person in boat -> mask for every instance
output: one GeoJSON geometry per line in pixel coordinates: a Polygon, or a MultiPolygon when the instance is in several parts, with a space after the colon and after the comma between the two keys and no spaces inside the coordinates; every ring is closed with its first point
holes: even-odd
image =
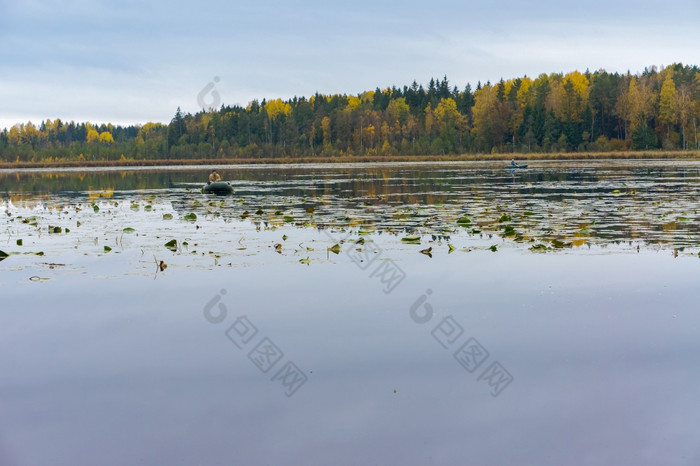
{"type": "Polygon", "coordinates": [[[517,164],[513,158],[510,163],[511,166],[516,166],[517,164]]]}
{"type": "Polygon", "coordinates": [[[219,174],[218,174],[216,170],[212,170],[211,174],[209,176],[209,183],[213,183],[221,180],[221,178],[219,174]]]}

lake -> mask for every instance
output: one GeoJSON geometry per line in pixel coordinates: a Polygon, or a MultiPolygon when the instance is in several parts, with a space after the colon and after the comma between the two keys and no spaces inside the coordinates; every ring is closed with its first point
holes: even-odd
{"type": "Polygon", "coordinates": [[[505,170],[502,163],[442,163],[215,167],[236,191],[231,197],[200,193],[211,167],[139,169],[0,170],[0,420],[0,465],[90,465],[371,464],[700,465],[699,341],[700,162],[608,161],[566,163],[542,161],[525,170],[505,170]]]}

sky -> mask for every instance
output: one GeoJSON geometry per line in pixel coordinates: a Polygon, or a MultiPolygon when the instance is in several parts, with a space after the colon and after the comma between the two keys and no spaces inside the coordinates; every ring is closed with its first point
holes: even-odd
{"type": "Polygon", "coordinates": [[[585,2],[502,0],[498,2],[404,0],[399,2],[357,0],[338,4],[326,1],[246,2],[215,0],[202,3],[174,1],[0,0],[0,129],[28,120],[37,124],[48,118],[98,123],[133,124],[170,121],[179,105],[184,112],[194,113],[209,105],[245,105],[252,100],[339,93],[352,95],[378,88],[424,83],[447,75],[450,83],[462,89],[468,84],[546,73],[593,70],[639,73],[646,67],[678,63],[700,65],[700,2],[696,0],[589,0],[585,2]]]}

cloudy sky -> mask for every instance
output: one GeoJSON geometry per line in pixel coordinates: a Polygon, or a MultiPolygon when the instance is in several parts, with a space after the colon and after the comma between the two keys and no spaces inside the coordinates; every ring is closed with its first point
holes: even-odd
{"type": "MultiPolygon", "coordinates": [[[[46,118],[92,122],[139,123],[170,120],[178,106],[189,112],[199,111],[198,95],[210,82],[224,104],[246,104],[253,99],[305,96],[318,92],[354,94],[377,87],[400,86],[447,75],[451,84],[459,86],[526,75],[586,69],[636,73],[651,65],[661,66],[677,62],[700,65],[700,2],[696,0],[590,0],[571,3],[549,0],[483,2],[465,1],[414,1],[390,2],[359,0],[335,4],[327,1],[286,2],[213,0],[201,3],[173,1],[33,0],[0,0],[0,128],[30,120],[37,123],[46,118]]],[[[214,102],[213,94],[205,94],[204,102],[214,102]]]]}

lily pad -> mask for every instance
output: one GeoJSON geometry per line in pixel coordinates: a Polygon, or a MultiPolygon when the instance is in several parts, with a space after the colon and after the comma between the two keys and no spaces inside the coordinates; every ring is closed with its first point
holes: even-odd
{"type": "Polygon", "coordinates": [[[23,244],[23,240],[21,239],[17,239],[16,242],[17,246],[22,246],[23,244]]]}
{"type": "Polygon", "coordinates": [[[174,239],[173,239],[169,241],[163,245],[170,250],[174,252],[178,251],[177,250],[177,241],[174,239]]]}
{"type": "Polygon", "coordinates": [[[497,250],[497,245],[493,245],[489,247],[489,250],[493,251],[491,252],[496,252],[497,250]]]}
{"type": "Polygon", "coordinates": [[[8,254],[1,250],[0,251],[0,261],[4,260],[5,259],[10,256],[8,254]]]}
{"type": "Polygon", "coordinates": [[[421,237],[419,236],[408,236],[401,239],[402,242],[411,243],[420,243],[421,237]]]}
{"type": "Polygon", "coordinates": [[[559,249],[569,247],[573,246],[572,245],[571,243],[567,243],[554,239],[551,243],[553,247],[559,249]]]}
{"type": "Polygon", "coordinates": [[[163,220],[169,220],[173,219],[173,215],[169,213],[165,213],[167,214],[163,214],[163,220]]]}
{"type": "Polygon", "coordinates": [[[123,231],[124,232],[128,233],[135,232],[136,230],[130,227],[126,227],[128,228],[124,228],[123,231]]]}
{"type": "Polygon", "coordinates": [[[109,252],[113,249],[112,248],[106,245],[103,247],[104,251],[105,252],[109,252]]]}
{"type": "Polygon", "coordinates": [[[197,219],[197,215],[194,213],[187,213],[183,218],[188,221],[196,221],[197,219]]]}
{"type": "Polygon", "coordinates": [[[457,220],[456,223],[460,225],[467,225],[465,226],[471,225],[472,222],[471,219],[465,216],[463,216],[457,220]]]}
{"type": "Polygon", "coordinates": [[[328,248],[329,251],[334,253],[335,254],[339,254],[341,250],[341,248],[339,244],[335,244],[334,246],[328,248]]]}

